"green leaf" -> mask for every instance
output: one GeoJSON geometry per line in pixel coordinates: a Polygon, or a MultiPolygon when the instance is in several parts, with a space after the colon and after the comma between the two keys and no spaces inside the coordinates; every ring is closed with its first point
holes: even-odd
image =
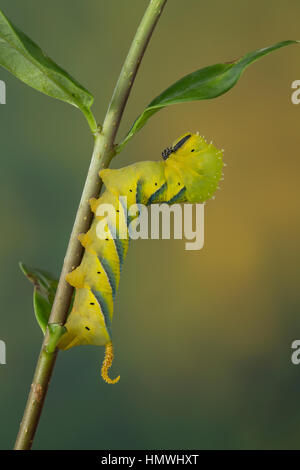
{"type": "MultiPolygon", "coordinates": [[[[61,336],[66,332],[66,328],[61,325],[53,323],[48,325],[52,307],[54,300],[58,284],[58,282],[52,275],[45,271],[29,267],[23,263],[20,262],[19,264],[22,271],[25,275],[34,285],[33,301],[35,314],[37,321],[43,332],[45,334],[47,327],[48,326],[49,332],[49,338],[47,348],[48,353],[54,352],[54,351],[61,336]]],[[[74,300],[74,293],[73,295],[69,311],[70,312],[72,308],[74,300]]]]}
{"type": "Polygon", "coordinates": [[[229,62],[216,64],[203,68],[185,76],[168,88],[151,102],[140,116],[136,120],[125,138],[119,145],[116,152],[119,153],[131,138],[145,125],[149,118],[162,109],[167,106],[179,103],[215,98],[225,93],[229,90],[236,84],[243,72],[248,66],[262,57],[276,50],[288,45],[298,43],[299,41],[287,40],[268,47],[251,52],[239,59],[229,62]]]}
{"type": "Polygon", "coordinates": [[[51,312],[52,305],[47,298],[47,297],[40,294],[38,290],[34,288],[33,298],[33,302],[35,314],[37,321],[43,332],[45,335],[45,333],[51,312]]]}
{"type": "Polygon", "coordinates": [[[48,327],[49,331],[49,337],[46,349],[49,354],[54,353],[55,350],[60,339],[67,331],[65,327],[61,325],[56,323],[52,323],[51,325],[50,323],[48,327]]]}
{"type": "Polygon", "coordinates": [[[22,81],[28,85],[43,93],[52,97],[69,103],[79,108],[84,114],[93,132],[95,132],[97,127],[95,120],[90,110],[93,100],[93,96],[81,85],[64,70],[43,53],[39,46],[35,43],[16,26],[6,18],[0,9],[0,64],[22,81]]]}
{"type": "Polygon", "coordinates": [[[47,326],[58,283],[58,281],[52,277],[48,272],[42,271],[38,269],[31,268],[27,266],[20,262],[20,267],[22,271],[25,275],[34,285],[33,301],[35,314],[38,323],[44,333],[45,333],[47,326]]]}

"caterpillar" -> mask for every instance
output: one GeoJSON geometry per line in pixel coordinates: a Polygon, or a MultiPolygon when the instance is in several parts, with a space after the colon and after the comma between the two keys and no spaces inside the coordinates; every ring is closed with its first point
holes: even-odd
{"type": "Polygon", "coordinates": [[[223,161],[223,151],[216,148],[212,143],[208,144],[199,134],[185,133],[170,146],[164,150],[160,161],[143,161],[118,169],[103,169],[99,174],[106,188],[99,199],[90,199],[91,210],[95,215],[88,233],[78,236],[85,251],[81,264],[66,277],[67,282],[76,289],[73,306],[65,325],[67,331],[62,337],[58,345],[60,349],[66,350],[78,345],[105,345],[105,356],[101,371],[103,379],[108,383],[116,383],[120,377],[113,379],[109,378],[108,371],[113,361],[112,328],[113,306],[116,293],[118,289],[121,271],[127,253],[130,236],[121,237],[120,233],[125,227],[128,232],[130,217],[126,217],[126,209],[134,204],[148,205],[162,202],[169,204],[188,202],[202,203],[214,195],[222,175],[223,161]],[[106,203],[115,207],[116,215],[115,219],[107,215],[99,215],[99,211],[106,203]],[[107,236],[100,239],[96,228],[100,221],[105,227],[107,236]],[[125,197],[127,198],[127,207],[119,201],[125,197]]]}

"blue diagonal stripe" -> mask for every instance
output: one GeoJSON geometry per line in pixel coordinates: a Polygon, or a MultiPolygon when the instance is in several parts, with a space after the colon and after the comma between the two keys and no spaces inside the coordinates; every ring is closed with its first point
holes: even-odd
{"type": "Polygon", "coordinates": [[[112,291],[113,298],[115,298],[116,291],[116,287],[117,285],[115,276],[113,271],[109,263],[105,258],[99,257],[98,258],[102,265],[105,271],[109,281],[112,291]]]}
{"type": "Polygon", "coordinates": [[[106,329],[111,339],[112,337],[112,327],[110,318],[109,311],[107,304],[100,291],[91,289],[93,290],[91,290],[97,301],[101,309],[104,318],[106,329]]]}

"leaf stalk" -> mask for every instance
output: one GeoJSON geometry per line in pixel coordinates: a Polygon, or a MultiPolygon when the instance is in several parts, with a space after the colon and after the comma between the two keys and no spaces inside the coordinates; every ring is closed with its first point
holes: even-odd
{"type": "MultiPolygon", "coordinates": [[[[56,324],[63,325],[66,320],[72,296],[73,289],[65,280],[65,275],[79,265],[83,254],[83,250],[78,240],[78,235],[88,230],[92,220],[92,215],[89,205],[90,198],[99,196],[102,184],[99,177],[99,171],[109,166],[111,160],[115,153],[115,147],[114,142],[127,101],[139,67],[150,39],[167,0],[150,0],[147,8],[135,35],[122,69],[104,120],[102,131],[98,128],[92,116],[85,116],[95,137],[93,154],[69,242],[63,265],[57,290],[48,324],[56,324]]],[[[49,353],[47,347],[49,340],[49,328],[47,328],[38,361],[27,403],[15,445],[15,450],[29,450],[32,446],[35,434],[43,407],[55,362],[57,354],[57,349],[49,353]]]]}

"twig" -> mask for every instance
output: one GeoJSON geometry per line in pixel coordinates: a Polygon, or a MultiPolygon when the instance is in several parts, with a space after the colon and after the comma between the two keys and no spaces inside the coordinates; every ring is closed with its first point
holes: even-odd
{"type": "MultiPolygon", "coordinates": [[[[83,250],[77,239],[79,234],[88,231],[92,218],[88,200],[92,197],[97,197],[101,189],[101,182],[98,175],[99,171],[108,166],[114,154],[114,143],[117,131],[119,127],[122,115],[141,61],[155,27],[167,0],[151,0],[142,19],[132,43],[122,69],[106,114],[102,130],[98,129],[95,136],[95,144],[92,158],[67,250],[51,314],[49,324],[64,324],[69,310],[73,289],[65,280],[66,274],[79,265],[82,258],[83,250]]],[[[27,450],[31,448],[42,410],[58,351],[50,352],[46,349],[49,341],[49,330],[48,328],[41,349],[23,418],[15,446],[15,450],[27,450]]]]}

